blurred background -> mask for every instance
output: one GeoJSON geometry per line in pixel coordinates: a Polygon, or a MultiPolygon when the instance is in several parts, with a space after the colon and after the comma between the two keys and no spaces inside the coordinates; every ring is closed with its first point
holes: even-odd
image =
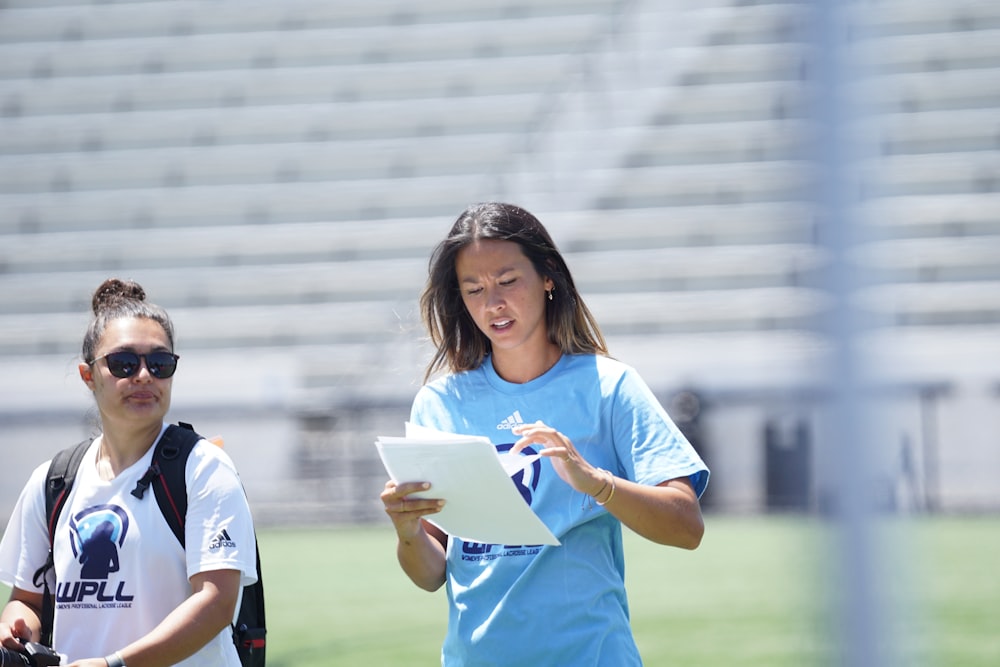
{"type": "MultiPolygon", "coordinates": [[[[136,279],[174,318],[181,364],[174,381],[172,419],[192,422],[205,436],[220,436],[241,470],[271,561],[275,655],[298,664],[378,664],[384,656],[337,648],[364,634],[373,652],[388,649],[380,623],[416,598],[391,561],[391,536],[378,497],[386,476],[373,448],[376,435],[399,435],[430,354],[416,308],[430,252],[467,204],[496,198],[526,206],[551,230],[616,357],[636,367],[712,469],[706,544],[693,558],[636,547],[636,632],[652,665],[684,648],[704,664],[817,665],[805,638],[813,631],[815,569],[833,559],[852,597],[839,616],[882,628],[893,621],[870,610],[894,594],[867,594],[878,560],[863,513],[845,519],[840,548],[801,537],[824,523],[819,519],[860,490],[880,515],[930,518],[914,533],[886,533],[897,549],[889,567],[906,571],[916,553],[929,554],[932,577],[916,578],[945,651],[939,664],[996,664],[995,536],[997,522],[966,523],[1000,511],[1000,74],[1000,3],[989,0],[814,0],[368,0],[364,2],[0,0],[0,446],[3,456],[0,521],[5,521],[30,470],[55,452],[96,432],[94,406],[76,371],[92,292],[108,276],[136,279]],[[301,605],[316,592],[294,575],[327,566],[332,553],[365,584],[301,605]],[[669,596],[646,584],[671,571],[662,585],[689,601],[703,595],[715,605],[652,611],[669,596]],[[347,530],[355,550],[330,545],[332,526],[347,530]],[[788,605],[779,615],[762,613],[763,598],[788,605]],[[746,640],[718,640],[719,622],[746,640]],[[310,619],[336,629],[318,640],[310,619]],[[301,643],[316,642],[311,662],[302,662],[301,643]],[[372,602],[374,581],[380,582],[384,607],[372,602]],[[276,529],[306,526],[295,540],[276,529]],[[730,645],[738,657],[707,657],[730,645]],[[834,6],[845,27],[827,21],[834,6]]],[[[428,641],[417,653],[433,665],[445,612],[437,599],[433,613],[409,612],[397,624],[428,641]]],[[[848,628],[839,636],[865,653],[873,639],[848,628]]],[[[848,657],[847,665],[890,663],[848,657]]]]}
{"type": "MultiPolygon", "coordinates": [[[[617,357],[637,368],[714,471],[705,510],[722,513],[821,512],[830,491],[819,468],[829,420],[828,251],[816,194],[823,176],[814,156],[824,140],[810,3],[773,0],[406,0],[252,2],[4,0],[0,4],[0,428],[6,484],[0,486],[0,517],[7,517],[30,470],[51,454],[95,431],[93,404],[76,370],[92,292],[108,276],[136,279],[174,317],[180,361],[171,416],[222,438],[241,471],[261,525],[346,524],[385,521],[377,497],[386,477],[372,445],[376,435],[400,435],[429,354],[416,305],[431,251],[467,204],[495,198],[533,211],[551,231],[617,357]]],[[[849,4],[857,76],[846,83],[856,112],[850,125],[853,214],[862,238],[849,257],[865,284],[849,296],[867,323],[856,348],[872,378],[865,397],[878,416],[870,457],[880,508],[909,513],[1000,510],[1000,55],[1000,4],[990,1],[872,0],[849,4]]]]}

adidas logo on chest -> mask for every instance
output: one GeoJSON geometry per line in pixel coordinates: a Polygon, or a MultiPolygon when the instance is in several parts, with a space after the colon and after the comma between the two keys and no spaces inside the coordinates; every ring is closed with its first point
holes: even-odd
{"type": "Polygon", "coordinates": [[[519,411],[515,411],[496,426],[497,430],[509,430],[517,426],[521,426],[525,423],[522,418],[519,411]]]}

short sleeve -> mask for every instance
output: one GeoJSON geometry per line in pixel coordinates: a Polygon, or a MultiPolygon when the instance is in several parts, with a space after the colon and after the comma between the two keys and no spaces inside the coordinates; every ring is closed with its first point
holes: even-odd
{"type": "Polygon", "coordinates": [[[628,368],[621,376],[614,392],[612,419],[616,449],[619,460],[632,480],[643,484],[656,485],[672,479],[688,477],[700,498],[708,483],[709,470],[700,457],[635,370],[628,368]]]}
{"type": "Polygon", "coordinates": [[[46,562],[49,547],[44,504],[44,483],[50,462],[45,462],[34,470],[16,502],[0,544],[0,581],[6,585],[30,591],[42,591],[33,584],[34,572],[46,562]]]}
{"type": "Polygon", "coordinates": [[[188,506],[185,530],[187,569],[189,577],[201,572],[224,569],[241,570],[243,587],[256,582],[256,541],[251,511],[244,489],[232,460],[222,449],[203,439],[193,449],[187,463],[188,506]]]}

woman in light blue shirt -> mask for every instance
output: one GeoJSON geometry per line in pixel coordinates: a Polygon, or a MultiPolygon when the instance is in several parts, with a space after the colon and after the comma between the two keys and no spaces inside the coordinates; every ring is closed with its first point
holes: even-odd
{"type": "Polygon", "coordinates": [[[708,481],[708,470],[634,369],[609,357],[598,326],[577,291],[567,265],[544,227],[532,214],[514,205],[486,202],[466,209],[434,252],[420,308],[436,351],[411,410],[411,422],[453,433],[488,436],[499,451],[541,453],[541,458],[512,478],[525,499],[561,542],[560,546],[476,544],[449,536],[422,519],[439,511],[443,501],[411,496],[428,488],[419,480],[389,480],[381,497],[398,535],[397,554],[401,567],[415,584],[431,592],[446,584],[450,619],[442,650],[442,664],[450,666],[520,665],[615,666],[642,665],[631,631],[624,576],[621,524],[657,543],[689,549],[698,547],[705,529],[698,500],[708,481]]]}

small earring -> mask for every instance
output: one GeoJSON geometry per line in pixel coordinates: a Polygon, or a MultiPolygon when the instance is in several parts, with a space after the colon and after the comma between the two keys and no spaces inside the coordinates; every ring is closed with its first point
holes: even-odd
{"type": "Polygon", "coordinates": [[[549,301],[552,301],[554,297],[553,296],[555,290],[554,288],[548,291],[547,292],[547,296],[549,301]]]}

